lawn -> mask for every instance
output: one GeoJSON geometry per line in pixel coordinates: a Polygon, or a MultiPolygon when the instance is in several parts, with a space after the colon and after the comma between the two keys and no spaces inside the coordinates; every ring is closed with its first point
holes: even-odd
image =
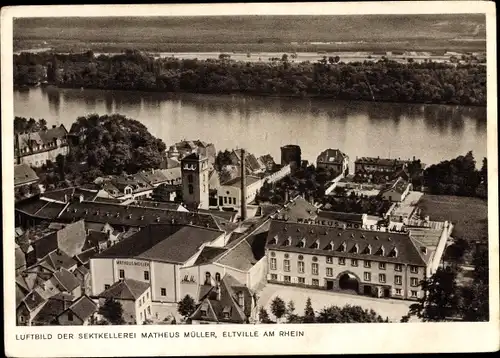
{"type": "Polygon", "coordinates": [[[432,221],[442,221],[447,220],[452,222],[454,226],[452,237],[456,239],[462,238],[470,242],[479,241],[487,242],[488,236],[488,224],[487,201],[478,198],[436,195],[428,195],[423,195],[418,204],[422,211],[422,215],[428,215],[432,221]]]}

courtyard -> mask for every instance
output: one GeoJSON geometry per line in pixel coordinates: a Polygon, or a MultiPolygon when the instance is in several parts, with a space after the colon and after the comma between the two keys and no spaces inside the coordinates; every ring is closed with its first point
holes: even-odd
{"type": "MultiPolygon", "coordinates": [[[[341,307],[348,305],[356,305],[360,306],[364,309],[373,309],[376,313],[392,322],[400,322],[400,319],[408,313],[410,305],[415,302],[399,300],[376,298],[352,294],[335,292],[272,284],[267,284],[258,294],[259,297],[258,306],[263,306],[268,312],[271,318],[275,318],[271,311],[270,306],[274,298],[278,296],[283,299],[287,304],[290,300],[294,302],[297,314],[302,314],[308,297],[311,299],[313,309],[317,312],[326,307],[334,305],[341,307]]],[[[417,320],[412,317],[411,322],[417,320]]]]}

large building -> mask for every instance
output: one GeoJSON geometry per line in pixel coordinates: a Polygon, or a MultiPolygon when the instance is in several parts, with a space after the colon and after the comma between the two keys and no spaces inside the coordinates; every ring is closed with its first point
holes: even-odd
{"type": "Polygon", "coordinates": [[[420,281],[431,275],[437,270],[451,227],[447,222],[439,232],[426,232],[420,228],[419,236],[412,236],[412,232],[402,233],[360,230],[289,222],[281,220],[272,220],[267,239],[266,254],[268,261],[268,282],[328,290],[340,290],[377,297],[389,297],[414,300],[422,297],[423,293],[420,286],[420,281]]]}
{"type": "Polygon", "coordinates": [[[15,146],[14,150],[15,160],[15,164],[26,164],[33,167],[40,167],[48,161],[55,162],[58,155],[67,155],[69,151],[69,148],[67,140],[68,132],[62,123],[58,128],[55,124],[52,128],[35,132],[20,133],[15,135],[15,146]]]}
{"type": "Polygon", "coordinates": [[[368,174],[377,172],[391,174],[398,172],[407,167],[407,161],[396,159],[381,158],[379,157],[376,158],[372,157],[364,157],[355,159],[355,174],[368,174]]]}
{"type": "Polygon", "coordinates": [[[182,186],[182,195],[183,201],[189,209],[208,209],[209,205],[209,167],[208,158],[196,153],[192,153],[182,159],[181,164],[182,186]]]}
{"type": "MultiPolygon", "coordinates": [[[[236,209],[240,207],[242,199],[241,194],[241,177],[237,177],[226,182],[219,187],[217,192],[218,200],[218,205],[221,207],[234,208],[236,209]]],[[[262,186],[262,181],[259,177],[247,175],[245,180],[246,188],[246,202],[251,203],[255,199],[256,195],[262,186]]]]}
{"type": "MultiPolygon", "coordinates": [[[[226,236],[223,231],[191,226],[165,225],[151,225],[108,249],[90,260],[92,296],[97,296],[121,279],[130,279],[150,284],[152,319],[166,318],[173,308],[190,289],[190,281],[183,282],[181,268],[193,265],[198,255],[205,246],[224,247],[226,236]]],[[[200,282],[200,275],[192,273],[193,279],[192,283],[200,282]]]]}
{"type": "Polygon", "coordinates": [[[330,149],[332,148],[326,150],[319,154],[317,158],[316,163],[317,168],[322,168],[327,170],[332,171],[338,175],[342,175],[344,176],[348,174],[349,157],[338,149],[330,149]]]}

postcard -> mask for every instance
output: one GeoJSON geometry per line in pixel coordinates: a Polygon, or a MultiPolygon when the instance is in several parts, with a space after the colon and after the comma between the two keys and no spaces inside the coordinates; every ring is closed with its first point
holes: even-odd
{"type": "Polygon", "coordinates": [[[226,4],[15,6],[2,9],[2,119],[5,355],[12,357],[51,357],[391,353],[484,352],[499,349],[500,325],[499,306],[496,30],[495,3],[479,1],[226,4]]]}

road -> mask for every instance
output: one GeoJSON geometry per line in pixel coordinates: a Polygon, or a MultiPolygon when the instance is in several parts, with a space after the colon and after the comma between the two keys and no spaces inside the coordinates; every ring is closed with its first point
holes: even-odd
{"type": "Polygon", "coordinates": [[[259,298],[258,305],[266,308],[270,316],[275,319],[270,310],[270,305],[273,299],[278,296],[288,303],[291,300],[295,303],[296,313],[302,314],[308,297],[311,298],[313,309],[317,312],[327,306],[336,305],[341,307],[347,305],[358,305],[366,309],[372,309],[384,318],[388,317],[391,322],[399,322],[401,318],[409,312],[409,306],[414,302],[391,299],[383,299],[343,293],[333,292],[280,285],[268,284],[258,294],[259,298]]]}

